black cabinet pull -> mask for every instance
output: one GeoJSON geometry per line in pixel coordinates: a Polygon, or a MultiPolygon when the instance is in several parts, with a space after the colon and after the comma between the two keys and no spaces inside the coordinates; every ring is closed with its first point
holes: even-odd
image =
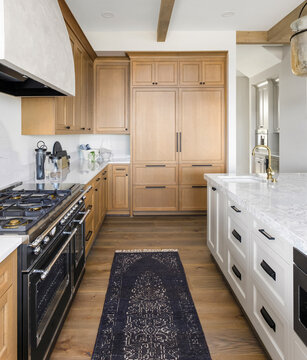
{"type": "Polygon", "coordinates": [[[276,332],[276,325],[275,323],[267,311],[263,306],[260,311],[260,312],[264,319],[271,329],[273,329],[274,332],[276,332]]]}
{"type": "Polygon", "coordinates": [[[207,188],[207,186],[201,185],[196,185],[192,186],[192,188],[207,188]]]}
{"type": "Polygon", "coordinates": [[[216,191],[217,189],[214,187],[212,187],[212,191],[216,191]]]}
{"type": "Polygon", "coordinates": [[[153,83],[152,81],[152,85],[155,85],[154,81],[153,83]]]}
{"type": "Polygon", "coordinates": [[[66,126],[66,129],[70,129],[71,127],[70,126],[66,126]]]}
{"type": "Polygon", "coordinates": [[[98,190],[99,189],[95,189],[96,193],[98,190]]]}
{"type": "Polygon", "coordinates": [[[258,231],[268,239],[270,240],[274,240],[276,239],[269,234],[263,229],[259,229],[258,231]]]}
{"type": "Polygon", "coordinates": [[[182,135],[180,131],[179,135],[180,141],[180,150],[178,151],[182,152],[182,135]]]}
{"type": "Polygon", "coordinates": [[[260,264],[264,271],[275,281],[276,281],[276,272],[264,261],[266,260],[262,260],[261,264],[260,264]]]}
{"type": "Polygon", "coordinates": [[[89,240],[91,237],[93,232],[91,231],[90,230],[87,234],[85,241],[89,241],[89,240]]]}
{"type": "Polygon", "coordinates": [[[90,129],[92,128],[88,128],[88,131],[92,130],[90,129]]]}
{"type": "MultiPolygon", "coordinates": [[[[104,176],[104,180],[107,180],[106,176],[105,178],[104,176]]],[[[127,175],[126,174],[126,176],[127,176],[127,175]]]]}
{"type": "Polygon", "coordinates": [[[149,189],[164,189],[167,187],[165,186],[147,186],[144,188],[149,189]]]}
{"type": "Polygon", "coordinates": [[[83,128],[82,126],[81,130],[85,130],[84,126],[83,128]]]}
{"type": "Polygon", "coordinates": [[[231,207],[235,212],[240,213],[241,213],[241,209],[240,211],[236,206],[231,206],[231,207]]]}
{"type": "Polygon", "coordinates": [[[97,178],[96,181],[96,182],[100,181],[101,178],[97,178]]]}
{"type": "Polygon", "coordinates": [[[192,167],[211,167],[214,165],[210,164],[204,164],[206,165],[200,164],[193,164],[192,167]]]}
{"type": "Polygon", "coordinates": [[[241,243],[242,242],[241,237],[241,236],[235,229],[232,231],[232,235],[241,243]]]}
{"type": "Polygon", "coordinates": [[[234,264],[232,267],[232,270],[236,277],[239,278],[240,281],[242,277],[240,272],[234,264]]]}
{"type": "Polygon", "coordinates": [[[128,131],[128,128],[125,128],[125,131],[128,131]]]}
{"type": "Polygon", "coordinates": [[[167,166],[162,164],[160,165],[156,164],[158,165],[145,165],[145,167],[147,167],[151,168],[151,167],[153,168],[158,167],[156,168],[160,167],[158,168],[162,167],[160,168],[165,167],[167,166]]]}

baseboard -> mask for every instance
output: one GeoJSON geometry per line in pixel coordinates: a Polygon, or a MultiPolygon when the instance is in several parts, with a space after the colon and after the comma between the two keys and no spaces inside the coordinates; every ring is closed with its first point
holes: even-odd
{"type": "Polygon", "coordinates": [[[199,215],[207,215],[207,211],[192,211],[187,212],[173,211],[147,211],[149,212],[141,211],[133,211],[133,215],[135,216],[142,215],[163,215],[167,216],[168,215],[181,216],[194,215],[192,216],[199,215]]]}

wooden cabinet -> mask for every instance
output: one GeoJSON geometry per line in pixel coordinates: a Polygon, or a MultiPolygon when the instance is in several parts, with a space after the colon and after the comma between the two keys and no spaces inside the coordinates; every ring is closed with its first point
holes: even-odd
{"type": "Polygon", "coordinates": [[[132,70],[132,86],[177,86],[178,82],[178,61],[164,61],[133,61],[131,66],[132,70]]]}
{"type": "Polygon", "coordinates": [[[75,69],[75,96],[51,97],[30,97],[22,98],[22,135],[43,135],[89,133],[93,132],[93,62],[92,60],[72,31],[68,28],[74,57],[75,69]]]}
{"type": "Polygon", "coordinates": [[[129,94],[129,62],[124,60],[118,61],[97,60],[95,64],[95,75],[96,79],[95,92],[95,129],[96,133],[109,133],[113,134],[120,133],[127,134],[129,131],[129,124],[128,120],[129,116],[129,108],[128,104],[129,94]]]}
{"type": "Polygon", "coordinates": [[[164,163],[177,162],[178,157],[177,148],[177,138],[176,134],[177,120],[177,110],[178,94],[176,89],[133,89],[133,96],[133,155],[134,163],[144,163],[148,162],[155,163],[164,163]]]}
{"type": "Polygon", "coordinates": [[[96,236],[98,233],[102,223],[105,217],[107,208],[107,187],[108,171],[108,167],[103,170],[90,182],[85,186],[92,186],[91,190],[86,194],[85,205],[86,209],[91,208],[91,212],[87,218],[85,224],[85,242],[86,256],[87,256],[92,246],[96,236]]]}
{"type": "Polygon", "coordinates": [[[129,165],[124,165],[118,164],[120,165],[111,165],[112,170],[112,174],[109,179],[108,190],[109,197],[108,198],[108,212],[114,214],[118,213],[123,214],[129,214],[129,165]]]}
{"type": "Polygon", "coordinates": [[[135,186],[134,189],[133,203],[133,207],[134,211],[145,212],[157,211],[161,212],[168,211],[178,211],[178,186],[135,186]]]}
{"type": "Polygon", "coordinates": [[[0,360],[17,360],[17,249],[15,252],[10,255],[0,263],[0,335],[1,333],[0,342],[0,360]]]}
{"type": "Polygon", "coordinates": [[[132,140],[133,182],[132,187],[133,195],[133,211],[137,212],[166,211],[175,211],[188,212],[193,211],[202,212],[206,210],[206,202],[207,193],[206,182],[203,177],[205,172],[225,172],[225,73],[226,55],[215,53],[184,54],[172,57],[168,54],[151,55],[147,58],[142,54],[131,54],[132,110],[131,128],[132,140]]]}
{"type": "Polygon", "coordinates": [[[224,163],[225,157],[225,138],[224,89],[215,88],[217,89],[180,89],[180,118],[179,122],[180,132],[180,162],[207,162],[224,163]]]}
{"type": "Polygon", "coordinates": [[[198,86],[207,86],[209,87],[216,86],[220,87],[224,85],[225,81],[225,59],[209,59],[195,61],[191,60],[187,61],[180,61],[180,72],[179,70],[180,83],[179,81],[180,86],[187,86],[191,87],[198,86]]]}

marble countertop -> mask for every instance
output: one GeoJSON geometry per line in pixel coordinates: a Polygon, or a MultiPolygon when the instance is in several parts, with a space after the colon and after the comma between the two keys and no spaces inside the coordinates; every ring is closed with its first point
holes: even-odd
{"type": "Polygon", "coordinates": [[[232,174],[204,174],[205,178],[209,181],[222,189],[232,201],[234,201],[257,219],[261,221],[281,236],[291,243],[291,245],[297,248],[307,255],[307,174],[279,174],[277,183],[270,183],[265,180],[257,182],[247,183],[239,183],[222,181],[222,177],[227,176],[232,176],[232,174]]]}
{"type": "Polygon", "coordinates": [[[64,172],[64,176],[62,181],[66,183],[75,183],[86,184],[108,165],[111,164],[130,164],[130,156],[122,156],[120,157],[113,157],[111,161],[102,163],[101,164],[95,163],[97,162],[92,163],[86,160],[81,160],[73,162],[71,164],[68,172],[64,172]]]}
{"type": "MultiPolygon", "coordinates": [[[[91,163],[87,161],[83,160],[72,162],[69,170],[63,180],[64,183],[75,183],[86,184],[108,165],[111,164],[130,164],[130,156],[123,156],[121,157],[113,157],[112,161],[102,163],[102,164],[95,163],[91,163]]],[[[0,248],[0,263],[11,253],[24,241],[24,237],[16,235],[1,235],[0,248]]],[[[29,182],[33,183],[33,180],[29,181],[29,182]]]]}

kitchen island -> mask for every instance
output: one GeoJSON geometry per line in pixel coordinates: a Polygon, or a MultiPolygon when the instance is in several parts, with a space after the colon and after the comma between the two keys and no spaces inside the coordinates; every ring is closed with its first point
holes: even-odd
{"type": "Polygon", "coordinates": [[[208,183],[208,232],[207,245],[242,307],[254,327],[272,359],[285,360],[289,359],[302,360],[307,358],[307,351],[306,347],[293,330],[293,247],[299,249],[303,254],[307,254],[307,174],[280,174],[277,183],[268,182],[263,178],[249,175],[241,176],[226,174],[209,174],[204,176],[208,183]]]}

